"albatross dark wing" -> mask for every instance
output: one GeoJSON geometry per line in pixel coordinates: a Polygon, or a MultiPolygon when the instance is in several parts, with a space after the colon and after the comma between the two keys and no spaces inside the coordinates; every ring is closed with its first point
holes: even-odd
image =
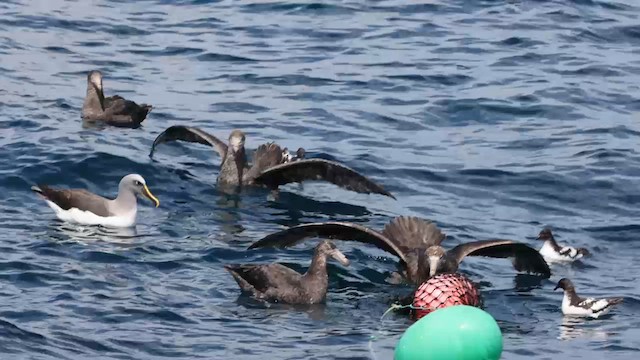
{"type": "Polygon", "coordinates": [[[509,258],[513,259],[513,265],[516,270],[521,271],[540,274],[548,278],[551,273],[548,265],[540,253],[536,250],[525,244],[509,240],[485,240],[483,241],[478,241],[462,244],[455,247],[448,252],[452,256],[460,263],[465,256],[479,256],[497,258],[509,258]]]}
{"type": "Polygon", "coordinates": [[[384,227],[382,234],[392,241],[398,246],[402,248],[415,249],[424,249],[434,245],[440,245],[446,236],[433,222],[416,217],[401,216],[394,219],[384,227]]]}
{"type": "Polygon", "coordinates": [[[171,141],[179,140],[207,145],[213,147],[219,154],[222,159],[225,159],[227,151],[227,145],[212,135],[198,128],[194,127],[181,126],[177,125],[178,126],[172,126],[168,128],[159,135],[158,135],[153,144],[149,156],[152,157],[157,145],[171,141]]]}
{"type": "Polygon", "coordinates": [[[279,247],[283,248],[292,246],[307,238],[319,237],[332,239],[345,240],[351,240],[371,244],[400,258],[401,260],[406,262],[405,254],[390,240],[383,235],[375,231],[360,225],[351,223],[333,222],[328,222],[324,223],[315,223],[305,224],[289,228],[269,235],[257,241],[248,248],[253,249],[263,247],[279,247]]]}
{"type": "Polygon", "coordinates": [[[32,190],[38,193],[64,210],[68,210],[72,208],[76,208],[80,210],[87,211],[99,216],[106,217],[112,215],[109,211],[107,205],[107,199],[82,189],[62,189],[60,190],[51,188],[46,185],[40,185],[32,187],[32,190]]]}
{"type": "Polygon", "coordinates": [[[324,180],[349,190],[361,193],[376,193],[391,197],[396,198],[381,186],[355,171],[339,163],[322,159],[306,159],[298,161],[286,163],[266,169],[258,176],[253,180],[257,183],[260,183],[274,189],[281,185],[308,180],[324,180]]]}

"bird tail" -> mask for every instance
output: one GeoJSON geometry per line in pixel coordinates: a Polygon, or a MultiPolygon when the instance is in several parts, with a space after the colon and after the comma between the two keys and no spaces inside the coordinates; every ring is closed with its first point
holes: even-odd
{"type": "Polygon", "coordinates": [[[43,193],[43,191],[40,186],[35,185],[31,187],[31,190],[37,193],[42,195],[43,193]]]}
{"type": "Polygon", "coordinates": [[[253,294],[255,296],[259,296],[259,293],[256,288],[252,285],[245,279],[243,278],[241,270],[243,266],[238,264],[229,264],[223,266],[233,277],[239,286],[242,292],[249,293],[253,294]]]}
{"type": "Polygon", "coordinates": [[[146,118],[149,112],[151,112],[152,108],[153,108],[152,105],[142,104],[141,104],[139,109],[138,112],[138,117],[140,120],[140,122],[144,121],[146,118]]]}

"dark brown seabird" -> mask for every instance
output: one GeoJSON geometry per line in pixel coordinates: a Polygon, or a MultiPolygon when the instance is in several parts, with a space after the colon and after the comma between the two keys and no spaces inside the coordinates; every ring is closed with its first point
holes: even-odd
{"type": "Polygon", "coordinates": [[[301,274],[292,269],[280,264],[256,265],[226,265],[225,269],[231,273],[243,292],[250,293],[257,299],[274,302],[279,302],[291,304],[317,304],[325,301],[328,285],[327,258],[332,257],[345,266],[349,266],[349,261],[336,247],[332,242],[325,240],[316,246],[311,264],[305,274],[301,274]]]}
{"type": "Polygon", "coordinates": [[[395,283],[403,281],[419,285],[436,274],[456,272],[461,261],[467,256],[479,256],[497,258],[511,258],[515,270],[541,274],[546,278],[550,277],[550,268],[538,251],[525,244],[509,240],[490,240],[476,241],[458,245],[448,251],[440,245],[445,236],[434,223],[420,218],[402,216],[392,220],[381,233],[357,224],[338,222],[313,223],[296,226],[269,235],[252,244],[249,249],[264,247],[287,247],[292,246],[307,238],[318,237],[343,240],[352,240],[371,244],[400,258],[400,272],[393,274],[389,281],[395,283]]]}
{"type": "Polygon", "coordinates": [[[292,157],[288,152],[275,143],[261,144],[254,153],[252,166],[248,164],[245,151],[245,134],[239,130],[235,130],[229,135],[228,145],[212,135],[196,127],[178,126],[171,126],[159,135],[153,143],[149,156],[152,157],[156,147],[162,143],[179,140],[203,144],[213,147],[222,158],[217,183],[221,185],[239,186],[244,185],[258,185],[265,186],[276,191],[280,185],[308,180],[324,180],[346,189],[360,193],[374,193],[396,198],[381,186],[355,171],[337,162],[321,159],[304,159],[304,149],[300,148],[297,152],[297,158],[292,157]]]}
{"type": "Polygon", "coordinates": [[[87,91],[82,110],[82,118],[87,121],[101,121],[107,124],[120,127],[138,127],[152,109],[152,105],[143,104],[139,105],[133,101],[127,100],[117,95],[105,98],[103,90],[102,79],[102,72],[95,70],[89,73],[87,77],[87,91]]]}

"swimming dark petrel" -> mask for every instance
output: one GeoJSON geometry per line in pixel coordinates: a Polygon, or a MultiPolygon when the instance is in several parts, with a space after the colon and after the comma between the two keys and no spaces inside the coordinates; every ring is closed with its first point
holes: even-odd
{"type": "Polygon", "coordinates": [[[280,264],[256,265],[226,265],[225,268],[231,273],[243,292],[252,294],[255,298],[267,301],[280,302],[291,304],[316,304],[325,301],[328,285],[327,258],[332,257],[345,266],[349,265],[348,259],[336,247],[332,242],[325,240],[316,246],[311,264],[305,274],[301,274],[292,269],[280,264]]]}
{"type": "Polygon", "coordinates": [[[169,141],[180,140],[208,145],[216,149],[222,160],[217,181],[219,185],[262,185],[274,190],[284,184],[309,180],[324,180],[349,190],[361,193],[376,193],[396,198],[381,186],[355,171],[337,162],[321,159],[301,159],[304,155],[304,149],[297,150],[297,157],[293,157],[274,143],[261,144],[253,155],[253,163],[249,167],[245,151],[245,134],[239,130],[235,130],[229,135],[228,145],[217,138],[198,128],[183,126],[171,126],[163,132],[155,139],[149,157],[153,156],[156,146],[169,141]]]}
{"type": "Polygon", "coordinates": [[[434,223],[415,217],[406,217],[402,216],[392,220],[381,233],[357,224],[338,222],[313,223],[296,226],[269,235],[251,245],[249,249],[272,246],[277,247],[287,247],[292,246],[307,238],[316,237],[323,237],[331,239],[352,240],[371,244],[400,258],[401,271],[388,280],[395,282],[402,280],[419,285],[436,274],[456,272],[461,261],[467,256],[479,256],[497,258],[511,258],[516,270],[540,274],[548,278],[550,274],[549,266],[537,251],[525,244],[509,240],[490,240],[476,241],[458,245],[448,251],[440,245],[445,236],[434,223]]]}
{"type": "Polygon", "coordinates": [[[89,73],[87,77],[87,91],[82,110],[82,118],[87,121],[101,121],[110,125],[122,127],[137,127],[145,119],[147,115],[152,109],[152,105],[143,104],[139,105],[133,101],[127,100],[117,95],[105,98],[103,90],[102,79],[102,72],[95,70],[89,73]]]}

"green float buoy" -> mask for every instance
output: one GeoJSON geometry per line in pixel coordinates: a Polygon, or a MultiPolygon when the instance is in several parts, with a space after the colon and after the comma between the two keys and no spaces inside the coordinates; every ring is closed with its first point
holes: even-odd
{"type": "Polygon", "coordinates": [[[500,358],[503,346],[501,331],[494,318],[488,313],[478,308],[465,305],[458,305],[436,310],[419,320],[407,329],[396,346],[394,360],[496,360],[500,358]]]}

